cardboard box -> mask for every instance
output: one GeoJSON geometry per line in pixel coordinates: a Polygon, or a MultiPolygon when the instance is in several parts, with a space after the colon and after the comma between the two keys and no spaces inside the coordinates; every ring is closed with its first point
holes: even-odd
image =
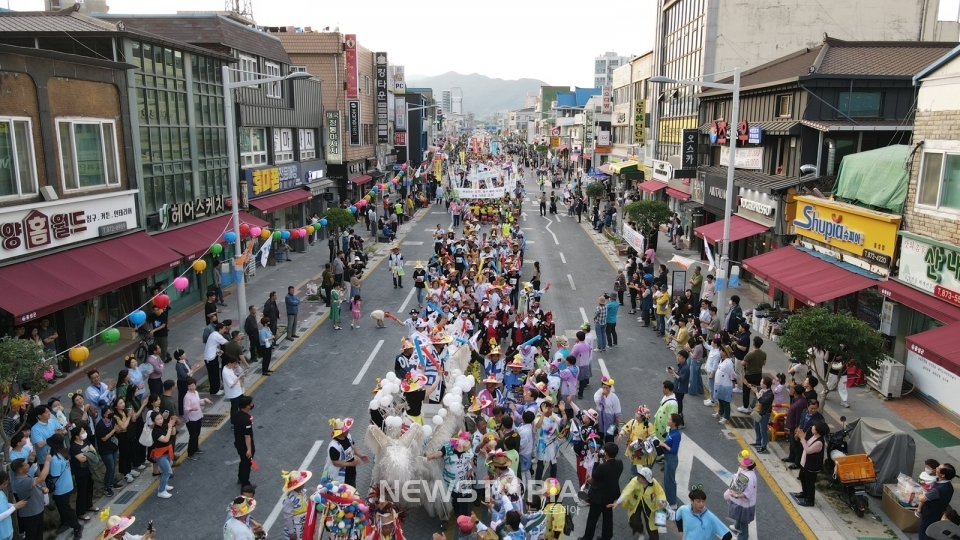
{"type": "Polygon", "coordinates": [[[885,515],[904,533],[914,533],[919,531],[919,518],[914,515],[916,508],[904,508],[899,502],[895,493],[896,484],[885,484],[883,490],[881,508],[885,515]]]}

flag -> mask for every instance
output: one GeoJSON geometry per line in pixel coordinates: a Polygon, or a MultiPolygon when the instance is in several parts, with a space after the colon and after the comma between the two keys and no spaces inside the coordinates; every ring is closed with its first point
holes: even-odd
{"type": "Polygon", "coordinates": [[[713,271],[717,268],[710,244],[709,242],[704,242],[705,253],[707,258],[709,262],[709,270],[713,271]]]}
{"type": "Polygon", "coordinates": [[[266,268],[269,255],[270,251],[272,242],[269,238],[263,244],[260,249],[258,253],[262,266],[266,268]]]}

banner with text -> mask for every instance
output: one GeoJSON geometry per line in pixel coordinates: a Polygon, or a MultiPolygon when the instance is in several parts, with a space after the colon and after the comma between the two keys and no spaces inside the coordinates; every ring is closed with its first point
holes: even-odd
{"type": "Polygon", "coordinates": [[[644,251],[645,237],[628,225],[623,225],[623,240],[626,242],[638,252],[642,254],[644,251]]]}
{"type": "Polygon", "coordinates": [[[345,63],[346,95],[346,99],[359,99],[358,52],[356,34],[345,34],[344,39],[345,63]]]}

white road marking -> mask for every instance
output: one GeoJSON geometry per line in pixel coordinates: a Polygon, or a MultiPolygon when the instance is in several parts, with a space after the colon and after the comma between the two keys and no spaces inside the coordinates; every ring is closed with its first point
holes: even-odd
{"type": "Polygon", "coordinates": [[[549,222],[547,226],[545,228],[547,232],[549,232],[552,236],[555,242],[555,244],[559,245],[559,242],[556,235],[553,231],[550,230],[550,225],[552,225],[553,221],[546,217],[544,218],[549,222]]]}
{"type": "Polygon", "coordinates": [[[573,291],[576,291],[576,287],[573,280],[572,275],[568,274],[567,275],[568,281],[573,291]]]}
{"type": "Polygon", "coordinates": [[[385,340],[379,340],[379,341],[365,362],[362,368],[353,382],[353,385],[358,385],[362,379],[372,362],[382,346],[385,340]]]}
{"type": "Polygon", "coordinates": [[[528,221],[527,220],[527,215],[524,211],[522,214],[521,212],[521,216],[524,222],[528,221]]]}
{"type": "Polygon", "coordinates": [[[230,460],[224,461],[225,465],[233,465],[238,464],[240,463],[240,459],[236,459],[234,460],[230,460]]]}
{"type": "MultiPolygon", "coordinates": [[[[272,526],[278,519],[282,510],[284,498],[283,495],[276,504],[266,520],[262,525],[264,532],[268,532],[272,526]]],[[[316,440],[298,470],[300,471],[307,470],[321,448],[323,444],[324,440],[316,440]]],[[[323,475],[314,475],[318,477],[323,475]]]]}
{"type": "Polygon", "coordinates": [[[558,222],[561,220],[560,213],[556,213],[555,215],[558,222]]]}
{"type": "Polygon", "coordinates": [[[429,213],[431,214],[436,215],[438,214],[441,215],[447,214],[449,212],[441,211],[433,211],[429,213]]]}
{"type": "Polygon", "coordinates": [[[413,296],[415,292],[416,288],[411,286],[411,290],[403,303],[398,310],[398,313],[404,313],[406,308],[413,296]]]}
{"type": "Polygon", "coordinates": [[[562,252],[558,252],[561,260],[563,264],[566,264],[566,262],[564,254],[562,252]]]}
{"type": "Polygon", "coordinates": [[[535,244],[536,242],[531,240],[527,240],[526,243],[527,244],[535,244]]]}
{"type": "Polygon", "coordinates": [[[403,244],[401,245],[419,246],[424,244],[424,242],[422,241],[405,241],[401,243],[403,244]]]}
{"type": "Polygon", "coordinates": [[[583,322],[589,322],[589,320],[583,307],[580,307],[579,309],[583,322]]]}
{"type": "Polygon", "coordinates": [[[598,358],[598,363],[601,369],[601,372],[603,376],[609,378],[610,376],[609,372],[603,359],[602,358],[598,358]]]}

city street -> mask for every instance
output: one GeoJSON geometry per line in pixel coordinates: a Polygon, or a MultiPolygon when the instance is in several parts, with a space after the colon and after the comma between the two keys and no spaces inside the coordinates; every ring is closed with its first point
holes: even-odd
{"type": "MultiPolygon", "coordinates": [[[[257,487],[258,506],[253,515],[274,538],[282,535],[280,471],[304,467],[314,472],[317,480],[324,465],[329,434],[328,418],[355,417],[354,439],[362,446],[367,419],[367,404],[376,379],[391,370],[405,329],[393,323],[384,330],[375,330],[372,320],[365,316],[359,330],[334,331],[327,320],[303,334],[271,378],[264,378],[252,393],[256,407],[253,411],[258,468],[251,477],[257,487]]],[[[553,312],[559,331],[571,336],[585,319],[591,319],[598,294],[611,290],[615,272],[609,258],[601,251],[581,224],[565,215],[540,217],[535,206],[525,203],[521,225],[527,240],[524,277],[529,276],[533,261],[541,261],[544,282],[553,284],[542,300],[544,309],[553,312]]],[[[175,470],[173,498],[162,501],[149,489],[130,512],[144,522],[153,519],[159,533],[165,538],[206,539],[216,536],[222,526],[228,501],[237,495],[236,475],[238,462],[228,421],[202,443],[206,452],[198,462],[186,461],[175,470]]],[[[656,410],[666,367],[675,364],[674,356],[650,329],[642,329],[625,307],[619,316],[620,347],[595,355],[594,375],[588,394],[599,388],[599,372],[614,377],[626,420],[640,403],[656,410]]],[[[708,507],[725,519],[727,504],[721,499],[743,444],[732,433],[721,428],[696,396],[686,400],[686,421],[680,453],[681,462],[677,475],[678,493],[685,504],[687,487],[701,483],[708,495],[708,507]]],[[[380,308],[400,315],[415,305],[413,284],[394,290],[385,263],[370,271],[363,284],[364,312],[380,308]]],[[[750,526],[781,540],[805,538],[798,527],[784,512],[781,491],[762,483],[758,495],[757,520],[750,526]]],[[[437,205],[417,220],[401,243],[406,266],[412,268],[418,259],[426,261],[432,252],[431,234],[437,223],[446,228],[451,218],[437,205]]],[[[428,518],[424,510],[412,509],[403,528],[408,539],[420,539],[440,530],[438,520],[428,518]]],[[[560,481],[575,479],[572,450],[565,444],[559,470],[560,481]]],[[[630,537],[625,511],[615,511],[615,538],[630,537]]],[[[358,485],[368,486],[371,465],[360,466],[358,485]]],[[[574,538],[582,532],[585,512],[579,512],[574,538]]],[[[528,179],[528,198],[535,196],[536,183],[528,179]]],[[[578,402],[584,408],[594,406],[591,399],[578,402]]],[[[677,537],[672,523],[668,537],[677,537]]],[[[326,253],[312,252],[309,256],[318,258],[326,253]]],[[[658,465],[654,474],[663,481],[658,465]]],[[[629,480],[625,472],[620,485],[629,480]]]]}

